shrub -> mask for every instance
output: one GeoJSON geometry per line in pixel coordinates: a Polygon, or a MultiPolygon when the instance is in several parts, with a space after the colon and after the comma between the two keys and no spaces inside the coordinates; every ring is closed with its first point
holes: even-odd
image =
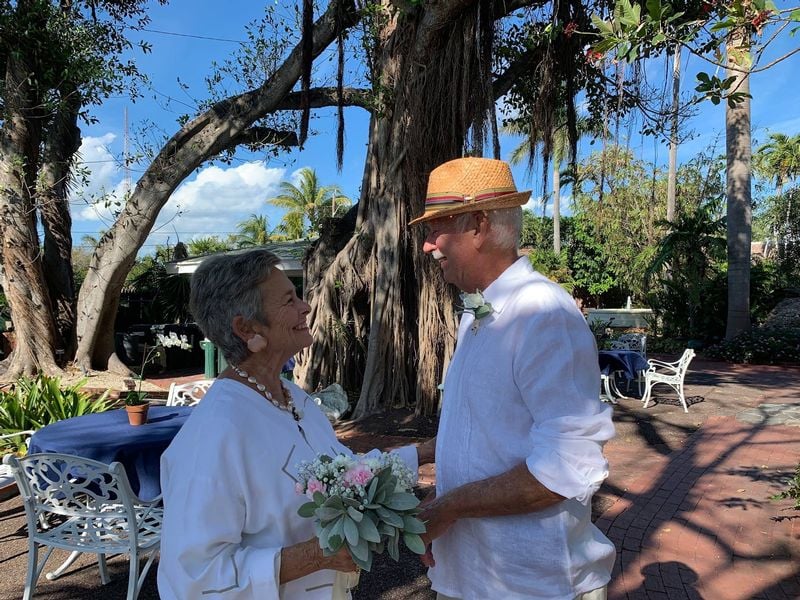
{"type": "Polygon", "coordinates": [[[83,380],[62,389],[60,379],[40,374],[35,378],[22,377],[16,381],[10,391],[0,391],[0,432],[5,434],[32,429],[38,429],[56,421],[91,413],[101,412],[109,409],[115,401],[108,399],[108,391],[94,399],[91,394],[80,390],[87,381],[83,380]]]}
{"type": "Polygon", "coordinates": [[[789,498],[793,499],[795,502],[793,509],[800,510],[800,464],[796,469],[793,478],[788,483],[788,489],[773,496],[772,499],[777,500],[789,498]]]}
{"type": "Polygon", "coordinates": [[[707,356],[731,362],[759,364],[800,364],[800,327],[785,328],[771,327],[769,328],[756,328],[746,333],[741,334],[730,340],[724,340],[714,346],[709,347],[706,352],[707,356]]]}

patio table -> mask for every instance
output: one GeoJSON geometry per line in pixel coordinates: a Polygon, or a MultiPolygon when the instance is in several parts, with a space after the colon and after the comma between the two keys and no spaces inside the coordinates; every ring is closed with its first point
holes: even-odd
{"type": "Polygon", "coordinates": [[[160,457],[182,426],[192,411],[192,407],[178,406],[150,406],[147,423],[136,427],[129,425],[126,411],[122,409],[80,416],[56,422],[40,429],[32,435],[29,445],[29,453],[52,452],[74,455],[99,461],[107,464],[116,461],[123,463],[133,491],[144,501],[160,495],[160,457]]]}
{"type": "Polygon", "coordinates": [[[624,378],[629,381],[635,380],[640,373],[649,369],[649,363],[640,353],[629,350],[600,350],[598,354],[598,359],[608,400],[614,402],[615,397],[626,397],[618,389],[614,380],[616,373],[621,373],[624,378]]]}

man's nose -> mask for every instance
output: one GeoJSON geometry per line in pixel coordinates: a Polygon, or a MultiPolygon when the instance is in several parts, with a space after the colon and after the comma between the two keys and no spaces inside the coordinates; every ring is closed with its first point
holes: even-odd
{"type": "Polygon", "coordinates": [[[436,248],[436,245],[428,239],[426,239],[423,244],[422,248],[424,253],[429,253],[433,252],[436,248]]]}

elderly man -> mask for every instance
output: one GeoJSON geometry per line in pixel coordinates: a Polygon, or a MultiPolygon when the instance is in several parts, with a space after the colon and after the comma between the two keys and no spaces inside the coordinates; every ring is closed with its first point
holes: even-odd
{"type": "Polygon", "coordinates": [[[482,158],[462,158],[443,164],[430,174],[424,213],[411,222],[426,225],[424,251],[438,261],[445,280],[461,289],[463,308],[456,349],[445,378],[442,411],[436,445],[437,479],[436,496],[423,510],[432,546],[429,575],[439,599],[532,599],[595,600],[605,598],[615,554],[614,546],[591,522],[591,498],[609,472],[601,446],[614,435],[610,406],[599,402],[599,373],[595,341],[573,299],[559,286],[533,270],[527,258],[518,256],[521,208],[531,192],[517,192],[507,163],[482,158]]]}

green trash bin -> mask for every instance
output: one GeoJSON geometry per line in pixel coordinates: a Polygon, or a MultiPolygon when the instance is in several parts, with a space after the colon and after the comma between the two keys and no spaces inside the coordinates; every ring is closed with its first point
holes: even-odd
{"type": "Polygon", "coordinates": [[[205,379],[214,379],[217,375],[215,358],[216,348],[214,344],[209,339],[200,340],[200,345],[203,349],[204,353],[204,375],[205,379]]]}
{"type": "Polygon", "coordinates": [[[227,368],[228,364],[224,357],[222,352],[216,349],[217,355],[217,374],[223,371],[227,368]]]}

